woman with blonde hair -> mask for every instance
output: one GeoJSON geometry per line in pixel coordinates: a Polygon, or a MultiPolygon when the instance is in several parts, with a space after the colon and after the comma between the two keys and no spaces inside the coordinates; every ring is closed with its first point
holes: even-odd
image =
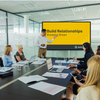
{"type": "Polygon", "coordinates": [[[79,93],[78,94],[76,98],[76,100],[100,100],[100,56],[98,55],[96,55],[92,57],[88,60],[87,65],[88,65],[88,69],[86,79],[85,84],[81,86],[78,90],[79,93]]]}
{"type": "Polygon", "coordinates": [[[18,46],[17,44],[17,48],[18,50],[15,56],[16,56],[16,58],[17,62],[27,60],[25,56],[24,55],[23,50],[23,46],[19,44],[18,46]]]}
{"type": "MultiPolygon", "coordinates": [[[[85,84],[83,84],[76,80],[76,78],[74,78],[76,83],[75,87],[76,85],[76,92],[78,90],[79,93],[78,94],[76,98],[76,100],[100,100],[100,56],[98,55],[96,55],[92,57],[88,60],[87,64],[88,68],[86,77],[84,77],[85,84]],[[79,88],[80,89],[77,89],[77,85],[79,88]]],[[[72,100],[73,94],[74,93],[75,94],[73,90],[72,88],[71,90],[71,86],[67,91],[69,91],[70,93],[67,92],[66,94],[66,98],[63,97],[65,96],[62,96],[62,100],[72,100]]],[[[67,87],[68,89],[68,86],[67,87]]]]}
{"type": "Polygon", "coordinates": [[[13,64],[11,55],[12,49],[11,45],[7,45],[4,50],[3,59],[3,66],[5,67],[9,67],[13,64]]]}

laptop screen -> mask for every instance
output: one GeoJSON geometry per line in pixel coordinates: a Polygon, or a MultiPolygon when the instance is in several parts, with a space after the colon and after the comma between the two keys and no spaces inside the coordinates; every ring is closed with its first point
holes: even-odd
{"type": "Polygon", "coordinates": [[[48,70],[52,68],[52,63],[51,58],[47,60],[47,64],[48,70]]]}
{"type": "Polygon", "coordinates": [[[35,55],[31,57],[29,61],[30,63],[34,61],[36,57],[36,55],[35,55]]]}

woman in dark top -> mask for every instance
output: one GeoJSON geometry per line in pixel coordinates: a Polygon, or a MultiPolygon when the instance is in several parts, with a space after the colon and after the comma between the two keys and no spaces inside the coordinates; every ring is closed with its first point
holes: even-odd
{"type": "Polygon", "coordinates": [[[90,58],[94,55],[93,51],[89,43],[84,43],[83,46],[83,50],[85,51],[85,55],[84,58],[82,58],[76,59],[75,57],[72,59],[76,60],[80,60],[77,62],[80,62],[80,65],[76,66],[72,64],[68,65],[71,67],[73,67],[82,68],[87,69],[82,72],[80,70],[76,69],[73,69],[77,71],[77,73],[82,74],[82,76],[85,78],[83,80],[79,82],[79,80],[78,82],[75,76],[74,78],[75,82],[69,82],[69,84],[67,86],[66,93],[66,97],[72,99],[73,98],[73,94],[77,95],[77,91],[80,86],[82,86],[85,81],[86,75],[88,69],[87,68],[87,62],[89,59],[90,58]],[[83,62],[82,63],[82,61],[83,61],[83,62]],[[84,77],[84,75],[85,75],[85,76],[84,77]]]}
{"type": "Polygon", "coordinates": [[[88,59],[92,57],[94,54],[93,50],[92,49],[90,44],[86,42],[86,43],[83,44],[83,49],[85,52],[84,58],[77,58],[73,57],[73,59],[78,61],[79,63],[80,61],[80,65],[69,64],[69,67],[75,67],[79,69],[80,68],[87,69],[87,63],[88,59]]]}
{"type": "Polygon", "coordinates": [[[17,62],[27,60],[24,55],[23,50],[23,49],[22,45],[17,45],[17,48],[18,50],[15,56],[16,56],[16,60],[19,61],[17,62]]]}
{"type": "Polygon", "coordinates": [[[95,53],[96,55],[99,50],[100,52],[100,45],[98,46],[97,47],[95,51],[95,53]]]}

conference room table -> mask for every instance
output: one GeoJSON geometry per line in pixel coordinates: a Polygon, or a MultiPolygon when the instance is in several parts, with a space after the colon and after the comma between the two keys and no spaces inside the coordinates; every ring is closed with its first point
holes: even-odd
{"type": "MultiPolygon", "coordinates": [[[[46,72],[48,72],[47,66],[46,62],[40,65],[41,64],[29,64],[22,67],[21,66],[21,70],[18,70],[18,69],[16,66],[13,70],[13,75],[5,77],[0,77],[0,100],[60,100],[60,99],[62,95],[65,91],[66,90],[64,90],[60,92],[55,95],[50,95],[34,89],[27,87],[30,85],[34,84],[36,83],[25,84],[17,79],[20,78],[18,77],[33,75],[42,75],[46,72]]],[[[69,73],[73,71],[72,69],[65,69],[64,68],[63,73],[68,73],[69,75],[64,79],[50,77],[46,77],[49,79],[44,81],[42,82],[45,82],[53,84],[62,86],[67,87],[68,84],[72,76],[69,73]]],[[[57,63],[55,63],[55,60],[58,58],[52,58],[52,61],[53,65],[57,65],[57,63]]],[[[68,66],[67,62],[66,64],[63,64],[61,65],[68,66]]],[[[61,59],[60,57],[59,59],[61,59]]]]}

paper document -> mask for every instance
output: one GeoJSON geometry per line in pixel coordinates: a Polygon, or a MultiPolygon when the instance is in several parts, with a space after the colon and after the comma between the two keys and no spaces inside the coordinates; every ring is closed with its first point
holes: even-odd
{"type": "Polygon", "coordinates": [[[13,67],[0,67],[0,72],[5,72],[9,71],[13,69],[13,67]]]}
{"type": "Polygon", "coordinates": [[[72,63],[77,64],[79,63],[75,61],[77,60],[70,59],[72,60],[68,60],[67,63],[72,63]]]}
{"type": "Polygon", "coordinates": [[[21,61],[17,63],[19,64],[28,64],[30,62],[26,60],[27,61],[21,61]]]}
{"type": "Polygon", "coordinates": [[[55,63],[67,63],[66,60],[55,60],[55,63]]]}
{"type": "Polygon", "coordinates": [[[32,63],[33,64],[42,64],[46,61],[44,60],[39,60],[32,63]]]}
{"type": "Polygon", "coordinates": [[[60,68],[69,69],[71,67],[65,66],[53,65],[53,68],[60,68]]]}
{"type": "Polygon", "coordinates": [[[39,60],[46,61],[46,59],[44,58],[35,58],[35,60],[39,60]]]}
{"type": "Polygon", "coordinates": [[[61,86],[48,83],[44,82],[40,82],[33,85],[28,86],[33,89],[35,89],[48,94],[53,95],[54,95],[66,89],[66,87],[61,86]]]}
{"type": "Polygon", "coordinates": [[[66,73],[56,73],[47,72],[41,76],[49,77],[60,78],[64,79],[70,74],[66,73]]]}
{"type": "Polygon", "coordinates": [[[32,75],[30,76],[26,76],[18,78],[18,80],[19,80],[24,83],[26,84],[31,82],[38,81],[47,80],[47,78],[45,78],[39,75],[32,75]]]}

